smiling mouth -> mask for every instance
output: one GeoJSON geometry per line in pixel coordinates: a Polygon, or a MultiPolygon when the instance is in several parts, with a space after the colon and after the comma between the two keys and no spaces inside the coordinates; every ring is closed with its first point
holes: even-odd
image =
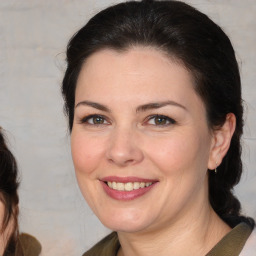
{"type": "Polygon", "coordinates": [[[155,182],[129,182],[125,183],[119,182],[112,181],[114,182],[109,181],[104,183],[110,188],[114,190],[121,191],[131,191],[140,189],[145,188],[150,186],[155,182]]]}
{"type": "Polygon", "coordinates": [[[160,180],[145,179],[137,177],[123,177],[109,176],[100,180],[104,190],[106,194],[110,197],[115,200],[128,201],[141,197],[145,194],[152,190],[159,181],[160,180]]]}

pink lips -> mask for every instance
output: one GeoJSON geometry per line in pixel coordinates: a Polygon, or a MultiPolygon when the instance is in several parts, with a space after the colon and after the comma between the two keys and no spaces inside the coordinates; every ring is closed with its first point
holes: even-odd
{"type": "Polygon", "coordinates": [[[152,189],[158,182],[157,180],[139,178],[137,177],[120,177],[111,176],[107,177],[104,177],[104,178],[100,180],[104,190],[105,191],[107,195],[116,200],[124,200],[122,201],[132,200],[142,196],[152,189]],[[110,187],[105,183],[109,181],[112,182],[119,182],[123,183],[134,182],[149,182],[153,184],[151,185],[143,188],[135,189],[131,191],[121,191],[110,188],[110,187]]]}

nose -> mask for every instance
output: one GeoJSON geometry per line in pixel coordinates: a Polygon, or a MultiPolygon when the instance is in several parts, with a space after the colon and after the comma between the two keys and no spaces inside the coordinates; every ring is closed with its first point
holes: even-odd
{"type": "Polygon", "coordinates": [[[109,162],[110,162],[119,166],[126,167],[124,166],[134,165],[142,161],[144,157],[143,152],[140,147],[139,144],[139,139],[137,135],[136,137],[136,131],[132,131],[132,129],[124,128],[125,129],[117,128],[111,133],[108,146],[106,153],[106,156],[109,162]]]}

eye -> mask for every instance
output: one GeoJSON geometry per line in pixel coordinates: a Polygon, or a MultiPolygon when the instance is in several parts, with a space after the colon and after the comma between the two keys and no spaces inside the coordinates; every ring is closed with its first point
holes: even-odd
{"type": "Polygon", "coordinates": [[[85,123],[91,125],[105,125],[109,124],[109,123],[104,116],[98,115],[91,115],[87,116],[82,119],[81,118],[81,123],[85,123]]]}
{"type": "Polygon", "coordinates": [[[173,124],[177,123],[176,122],[175,120],[167,116],[161,115],[154,115],[149,117],[147,123],[151,125],[160,126],[167,126],[173,124]]]}

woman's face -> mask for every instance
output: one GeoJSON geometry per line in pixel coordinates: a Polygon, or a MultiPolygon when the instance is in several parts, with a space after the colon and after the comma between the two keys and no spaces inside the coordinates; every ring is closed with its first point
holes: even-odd
{"type": "Polygon", "coordinates": [[[75,97],[75,111],[73,127],[71,138],[72,154],[77,178],[82,194],[94,212],[105,226],[118,231],[132,232],[155,229],[169,225],[175,221],[184,221],[187,215],[198,214],[198,210],[208,206],[208,187],[207,170],[211,155],[213,140],[206,119],[206,112],[203,102],[195,92],[191,75],[183,66],[167,57],[159,51],[151,48],[138,47],[122,52],[111,50],[102,50],[92,55],[83,66],[78,79],[75,97]]]}

